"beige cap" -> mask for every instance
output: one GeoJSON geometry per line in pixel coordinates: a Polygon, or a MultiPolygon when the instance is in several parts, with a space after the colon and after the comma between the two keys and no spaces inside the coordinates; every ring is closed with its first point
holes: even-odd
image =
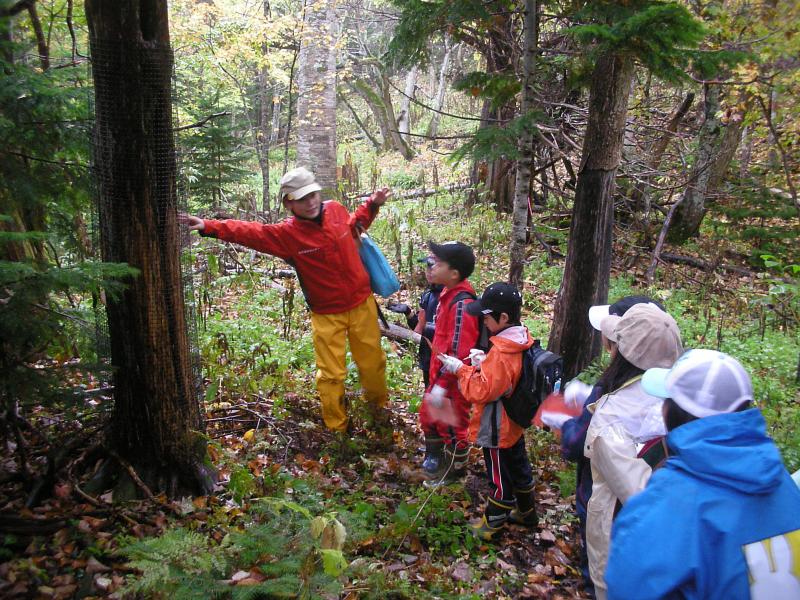
{"type": "Polygon", "coordinates": [[[283,200],[293,201],[298,200],[311,193],[322,189],[320,185],[316,182],[313,174],[307,168],[299,167],[289,171],[283,175],[280,181],[280,186],[279,197],[283,200]]]}
{"type": "Polygon", "coordinates": [[[617,344],[618,350],[631,364],[641,369],[647,369],[657,367],[666,368],[671,366],[682,353],[680,334],[677,324],[671,316],[653,304],[636,304],[622,316],[611,315],[602,320],[601,329],[606,338],[617,344]]]}

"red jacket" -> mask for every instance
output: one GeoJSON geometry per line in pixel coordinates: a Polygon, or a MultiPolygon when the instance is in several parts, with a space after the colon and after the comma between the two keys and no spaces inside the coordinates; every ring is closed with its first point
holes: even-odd
{"type": "Polygon", "coordinates": [[[283,259],[295,267],[304,295],[312,311],[319,314],[329,314],[345,312],[361,304],[371,293],[369,278],[359,256],[355,238],[357,226],[368,228],[377,214],[379,208],[370,199],[363,203],[352,215],[339,202],[327,201],[322,204],[321,223],[292,216],[277,224],[263,224],[255,222],[232,220],[205,220],[202,235],[240,244],[283,259]]]}
{"type": "Polygon", "coordinates": [[[468,280],[464,280],[451,289],[444,288],[439,297],[439,302],[434,325],[434,336],[432,342],[432,355],[430,367],[430,381],[431,385],[437,384],[446,389],[457,389],[455,375],[448,373],[440,373],[442,365],[437,355],[441,353],[457,357],[464,360],[478,341],[479,331],[479,323],[477,317],[466,314],[465,305],[474,301],[475,291],[468,280]],[[453,301],[461,292],[470,292],[474,298],[466,298],[454,303],[453,301]]]}

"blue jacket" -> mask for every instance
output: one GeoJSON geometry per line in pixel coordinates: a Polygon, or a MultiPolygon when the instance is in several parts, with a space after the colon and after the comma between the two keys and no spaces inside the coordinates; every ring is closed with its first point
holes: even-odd
{"type": "Polygon", "coordinates": [[[663,467],[654,473],[646,489],[626,503],[614,524],[606,578],[609,600],[628,599],[686,598],[732,600],[754,598],[800,598],[800,491],[784,468],[778,449],[767,435],[765,422],[758,409],[703,418],[673,429],[666,438],[672,454],[663,467]]]}
{"type": "Polygon", "coordinates": [[[581,414],[565,422],[562,427],[561,434],[561,456],[566,460],[577,463],[576,474],[576,511],[580,519],[582,540],[585,536],[585,524],[587,507],[592,490],[592,478],[590,460],[584,456],[584,449],[587,431],[591,420],[592,414],[587,407],[595,402],[603,395],[601,386],[595,384],[590,395],[586,398],[581,414]]]}

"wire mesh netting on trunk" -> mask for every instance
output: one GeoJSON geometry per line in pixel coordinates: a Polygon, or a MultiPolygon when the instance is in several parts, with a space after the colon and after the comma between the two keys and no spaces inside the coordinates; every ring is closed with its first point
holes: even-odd
{"type": "MultiPolygon", "coordinates": [[[[159,48],[122,48],[117,41],[104,42],[95,40],[92,44],[92,66],[95,89],[90,101],[95,119],[92,136],[92,187],[93,199],[92,237],[95,248],[102,248],[102,260],[110,262],[128,262],[142,271],[139,276],[146,287],[150,277],[160,290],[154,295],[146,293],[137,318],[154,329],[169,332],[185,323],[187,331],[192,377],[191,396],[200,399],[202,387],[196,320],[196,301],[193,282],[194,258],[189,251],[189,232],[175,226],[177,213],[187,211],[187,182],[181,174],[181,157],[176,150],[175,135],[178,125],[172,106],[174,87],[174,59],[171,50],[159,48]],[[120,89],[120,73],[127,73],[140,92],[136,98],[120,89]],[[141,253],[135,246],[141,238],[154,245],[154,251],[141,253]],[[181,303],[169,301],[175,286],[180,286],[181,303]],[[176,318],[181,306],[185,318],[176,318]]],[[[111,365],[112,348],[106,298],[98,298],[95,307],[97,353],[103,364],[111,365]]]]}

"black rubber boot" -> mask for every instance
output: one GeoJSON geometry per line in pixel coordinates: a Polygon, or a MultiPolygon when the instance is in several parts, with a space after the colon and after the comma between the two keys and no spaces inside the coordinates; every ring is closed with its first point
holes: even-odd
{"type": "Polygon", "coordinates": [[[445,443],[443,438],[437,437],[426,437],[425,442],[425,456],[422,465],[423,470],[425,474],[431,476],[438,472],[441,463],[444,455],[444,451],[445,443]]]}
{"type": "Polygon", "coordinates": [[[471,533],[476,537],[485,541],[491,541],[504,529],[507,522],[509,520],[512,507],[497,502],[490,498],[484,513],[480,520],[470,524],[471,533]]]}
{"type": "Polygon", "coordinates": [[[528,490],[514,490],[517,506],[513,509],[509,515],[509,520],[513,523],[529,527],[536,527],[538,524],[538,518],[535,505],[535,491],[532,484],[528,490]]]}
{"type": "Polygon", "coordinates": [[[425,487],[437,487],[441,485],[446,485],[461,480],[466,474],[466,469],[470,451],[469,446],[463,442],[454,444],[446,444],[444,448],[444,454],[441,460],[437,471],[429,476],[429,480],[424,482],[425,487]]]}

